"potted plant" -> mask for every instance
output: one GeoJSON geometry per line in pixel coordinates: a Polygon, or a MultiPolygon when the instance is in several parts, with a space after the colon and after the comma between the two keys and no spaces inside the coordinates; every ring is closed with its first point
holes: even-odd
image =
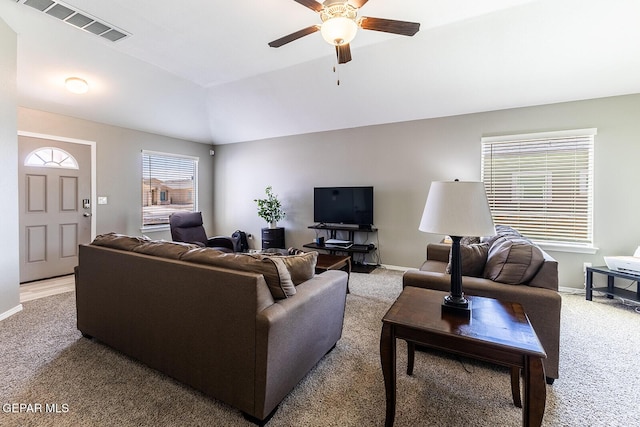
{"type": "Polygon", "coordinates": [[[285,217],[285,213],[282,209],[281,203],[278,199],[277,195],[273,194],[271,185],[265,188],[266,198],[262,199],[254,199],[258,206],[258,216],[263,219],[268,223],[270,228],[276,228],[277,222],[285,217]]]}

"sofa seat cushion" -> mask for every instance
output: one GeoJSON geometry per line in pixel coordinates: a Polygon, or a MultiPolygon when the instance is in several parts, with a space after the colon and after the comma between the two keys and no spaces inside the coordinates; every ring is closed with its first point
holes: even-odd
{"type": "MultiPolygon", "coordinates": [[[[461,266],[461,272],[463,276],[482,277],[485,269],[485,265],[487,261],[489,249],[489,244],[485,243],[479,243],[475,244],[460,244],[461,266]]],[[[449,262],[446,268],[446,273],[451,275],[451,251],[449,257],[449,262]]]]}
{"type": "Polygon", "coordinates": [[[489,250],[486,264],[484,270],[484,278],[492,280],[497,282],[511,284],[524,284],[531,280],[539,269],[544,261],[544,256],[542,252],[538,247],[527,240],[515,237],[500,237],[494,240],[489,250]]]}
{"type": "Polygon", "coordinates": [[[225,253],[212,248],[196,248],[188,251],[180,258],[184,261],[211,265],[218,267],[254,273],[262,274],[274,299],[283,299],[295,295],[296,290],[290,274],[284,262],[281,257],[260,255],[261,254],[229,253],[225,253]]]}
{"type": "Polygon", "coordinates": [[[112,232],[96,236],[91,244],[115,249],[130,251],[136,247],[144,243],[150,242],[151,240],[145,237],[141,237],[124,235],[112,232]]]}

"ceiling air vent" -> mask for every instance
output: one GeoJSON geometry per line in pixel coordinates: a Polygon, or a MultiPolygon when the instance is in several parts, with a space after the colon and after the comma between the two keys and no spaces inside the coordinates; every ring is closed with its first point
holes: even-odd
{"type": "Polygon", "coordinates": [[[94,17],[69,5],[59,1],[47,0],[16,0],[16,2],[29,6],[37,10],[73,26],[114,42],[121,40],[132,35],[125,31],[100,19],[94,17]]]}

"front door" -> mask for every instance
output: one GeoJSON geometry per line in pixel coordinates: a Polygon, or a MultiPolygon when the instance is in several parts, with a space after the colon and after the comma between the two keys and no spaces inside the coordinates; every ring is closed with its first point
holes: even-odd
{"type": "Polygon", "coordinates": [[[78,261],[78,244],[89,242],[91,237],[91,189],[91,146],[56,140],[19,135],[19,197],[20,283],[71,274],[78,261]]]}

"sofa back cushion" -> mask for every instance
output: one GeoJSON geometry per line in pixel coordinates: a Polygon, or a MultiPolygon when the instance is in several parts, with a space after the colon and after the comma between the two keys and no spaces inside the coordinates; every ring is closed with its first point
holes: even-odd
{"type": "Polygon", "coordinates": [[[484,271],[484,278],[503,283],[512,284],[524,284],[531,280],[540,268],[544,260],[544,256],[540,248],[525,239],[521,239],[514,237],[500,237],[494,240],[489,249],[487,260],[484,271]]]}
{"type": "Polygon", "coordinates": [[[91,244],[99,246],[110,247],[108,248],[130,251],[139,245],[152,241],[146,237],[128,236],[111,232],[109,233],[97,235],[91,244]]]}
{"type": "Polygon", "coordinates": [[[179,260],[187,252],[192,249],[201,247],[199,245],[190,243],[173,242],[158,240],[160,241],[152,241],[146,242],[133,248],[134,252],[160,257],[179,260]]]}
{"type": "Polygon", "coordinates": [[[263,275],[274,299],[283,299],[295,295],[296,290],[290,274],[286,266],[281,257],[267,256],[256,254],[234,253],[226,253],[210,248],[196,248],[188,251],[180,258],[184,261],[211,265],[229,269],[261,274],[263,275]]]}

